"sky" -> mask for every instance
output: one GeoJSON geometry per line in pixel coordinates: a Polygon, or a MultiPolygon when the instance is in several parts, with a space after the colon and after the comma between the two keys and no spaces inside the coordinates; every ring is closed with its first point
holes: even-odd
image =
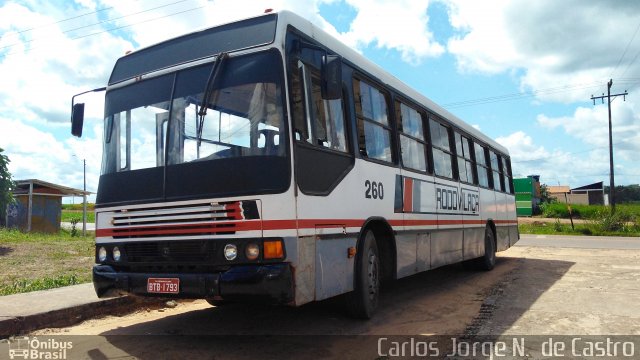
{"type": "Polygon", "coordinates": [[[599,181],[609,182],[608,113],[606,102],[590,100],[607,92],[607,81],[613,79],[612,95],[628,91],[628,96],[614,98],[611,105],[616,185],[638,184],[640,180],[640,21],[640,1],[550,0],[277,0],[269,1],[247,0],[37,0],[15,1],[0,1],[0,147],[10,159],[9,169],[15,180],[35,178],[77,188],[83,187],[83,160],[86,160],[87,190],[96,192],[100,173],[104,93],[83,95],[77,99],[86,103],[84,135],[79,139],[70,135],[71,96],[78,93],[105,86],[115,61],[126,53],[186,33],[263,13],[266,8],[294,11],[329,32],[412,87],[510,149],[514,177],[540,174],[542,183],[577,187],[599,181]]]}

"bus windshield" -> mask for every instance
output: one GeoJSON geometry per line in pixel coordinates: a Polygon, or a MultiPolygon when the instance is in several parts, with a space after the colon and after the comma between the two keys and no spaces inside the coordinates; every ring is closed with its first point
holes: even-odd
{"type": "Polygon", "coordinates": [[[280,59],[274,51],[237,57],[227,58],[219,62],[220,72],[207,92],[207,81],[210,77],[214,64],[208,64],[137,82],[132,85],[109,91],[106,96],[104,143],[102,174],[106,174],[198,162],[214,161],[220,159],[250,157],[285,156],[283,100],[281,81],[280,59]],[[206,92],[208,98],[203,101],[206,92]]]}

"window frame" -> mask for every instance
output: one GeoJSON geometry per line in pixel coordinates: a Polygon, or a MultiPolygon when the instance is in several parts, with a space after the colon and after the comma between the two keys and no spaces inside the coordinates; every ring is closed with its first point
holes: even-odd
{"type": "Polygon", "coordinates": [[[488,189],[492,189],[492,186],[490,176],[490,170],[489,166],[487,162],[487,154],[488,146],[480,142],[474,138],[473,140],[474,150],[473,154],[474,160],[475,165],[476,163],[476,172],[477,186],[483,188],[488,189]],[[487,176],[487,185],[485,186],[480,183],[480,174],[478,166],[479,166],[485,169],[487,176]],[[476,147],[480,147],[483,151],[482,150],[483,155],[484,163],[479,163],[477,157],[477,152],[476,147]]]}
{"type": "MultiPolygon", "coordinates": [[[[317,133],[316,124],[319,120],[315,119],[315,114],[313,114],[313,96],[309,87],[313,85],[313,79],[314,75],[319,81],[321,79],[320,72],[312,65],[300,59],[296,59],[293,71],[299,72],[300,79],[299,83],[302,99],[301,98],[302,113],[295,116],[302,115],[306,132],[298,132],[298,127],[296,121],[293,121],[293,141],[295,145],[308,147],[314,149],[352,157],[351,135],[350,128],[350,119],[348,109],[349,105],[344,86],[342,90],[343,95],[340,100],[342,110],[344,133],[344,139],[345,150],[341,150],[319,144],[315,142],[317,133]],[[297,134],[301,134],[301,139],[297,139],[297,134]]],[[[292,77],[290,81],[292,89],[296,88],[292,77]]],[[[325,113],[325,125],[328,120],[325,113]]],[[[330,101],[324,99],[322,101],[330,101]]],[[[296,112],[292,110],[292,113],[296,112]]]]}
{"type": "Polygon", "coordinates": [[[402,169],[423,174],[432,174],[433,171],[430,160],[430,142],[428,130],[428,118],[427,114],[420,106],[416,106],[413,102],[407,100],[401,97],[396,97],[394,103],[397,134],[398,154],[398,161],[402,168],[402,169]],[[404,136],[423,145],[424,150],[423,153],[425,166],[425,170],[416,169],[405,165],[403,157],[402,146],[402,136],[404,136]],[[422,133],[423,139],[417,138],[404,132],[404,127],[402,115],[402,105],[416,112],[419,116],[422,128],[422,133]]]}
{"type": "MultiPolygon", "coordinates": [[[[465,184],[472,185],[478,185],[478,177],[475,159],[474,158],[474,153],[471,149],[474,143],[474,137],[467,134],[463,132],[458,129],[454,129],[454,141],[456,157],[456,162],[458,173],[458,181],[465,184]],[[471,165],[471,177],[470,181],[463,181],[460,177],[461,170],[459,164],[459,160],[457,159],[462,159],[465,163],[465,167],[468,161],[471,165]],[[463,156],[466,154],[459,154],[458,144],[456,136],[461,136],[461,143],[465,143],[463,142],[466,141],[466,146],[468,153],[469,151],[468,157],[463,156]]],[[[466,172],[466,166],[465,168],[465,174],[466,172]]]]}
{"type": "Polygon", "coordinates": [[[508,194],[514,194],[514,190],[513,177],[511,167],[511,163],[510,156],[505,155],[504,154],[502,158],[503,160],[503,166],[505,173],[505,192],[508,194]],[[509,183],[509,191],[506,191],[507,180],[509,183]]]}
{"type": "Polygon", "coordinates": [[[355,129],[357,141],[354,145],[354,150],[362,159],[384,165],[394,167],[398,167],[398,153],[396,141],[396,133],[394,125],[394,115],[390,110],[390,105],[394,103],[391,95],[391,91],[377,82],[355,71],[352,80],[353,101],[352,104],[354,109],[355,129]],[[379,92],[385,100],[387,120],[388,126],[371,119],[366,118],[362,112],[362,101],[360,91],[360,84],[362,82],[379,92]],[[390,161],[375,158],[371,157],[366,154],[366,143],[365,130],[364,126],[366,122],[374,126],[378,126],[389,133],[389,143],[391,159],[390,161]]]}
{"type": "Polygon", "coordinates": [[[430,150],[430,155],[432,167],[432,172],[434,176],[448,180],[459,181],[457,171],[457,167],[454,160],[456,156],[455,151],[455,140],[452,145],[452,132],[454,131],[453,126],[438,116],[430,113],[428,120],[428,126],[430,150]],[[436,173],[435,157],[436,149],[449,155],[451,168],[451,177],[440,175],[436,173]],[[447,140],[449,143],[449,150],[442,148],[438,145],[436,145],[433,139],[433,135],[431,129],[431,121],[446,129],[447,133],[447,140]]]}

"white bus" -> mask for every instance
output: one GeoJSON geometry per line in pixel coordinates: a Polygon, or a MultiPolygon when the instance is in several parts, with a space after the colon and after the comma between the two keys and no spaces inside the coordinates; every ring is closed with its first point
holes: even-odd
{"type": "MultiPolygon", "coordinates": [[[[203,298],[214,304],[231,300],[274,301],[295,306],[344,294],[351,315],[369,319],[376,310],[380,287],[396,279],[460,261],[489,271],[495,265],[495,253],[509,248],[519,239],[509,155],[505,148],[423,96],[304,19],[285,10],[184,35],[131,53],[117,60],[105,90],[103,162],[96,201],[96,264],[92,272],[96,292],[101,297],[123,292],[147,296],[203,298]]],[[[84,104],[73,103],[72,134],[81,136],[84,104]]]]}

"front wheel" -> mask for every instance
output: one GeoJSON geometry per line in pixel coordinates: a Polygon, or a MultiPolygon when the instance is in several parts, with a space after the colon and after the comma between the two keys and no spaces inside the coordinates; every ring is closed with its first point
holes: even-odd
{"type": "Polygon", "coordinates": [[[352,316],[363,319],[369,319],[373,316],[378,304],[380,285],[380,263],[375,235],[372,230],[367,230],[362,241],[362,246],[357,255],[354,274],[354,290],[346,295],[348,313],[352,316]]]}

